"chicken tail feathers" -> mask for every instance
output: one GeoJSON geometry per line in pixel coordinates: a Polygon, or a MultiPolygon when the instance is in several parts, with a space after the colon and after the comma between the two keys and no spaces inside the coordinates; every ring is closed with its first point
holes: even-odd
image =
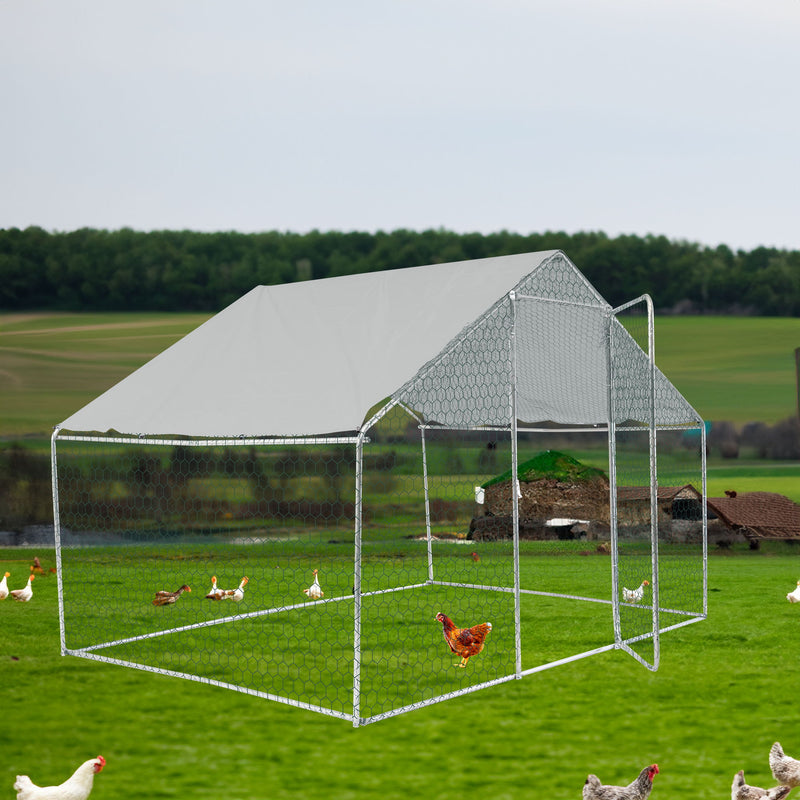
{"type": "Polygon", "coordinates": [[[17,794],[17,800],[28,800],[28,798],[32,797],[32,793],[36,786],[27,775],[18,775],[14,784],[13,787],[17,794]]]}

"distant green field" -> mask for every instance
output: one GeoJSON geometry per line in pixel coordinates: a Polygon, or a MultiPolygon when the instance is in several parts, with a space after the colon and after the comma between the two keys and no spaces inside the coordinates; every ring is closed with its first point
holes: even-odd
{"type": "MultiPolygon", "coordinates": [[[[0,322],[0,436],[50,434],[52,427],[206,320],[207,314],[166,313],[38,314],[6,314],[0,322]]],[[[656,360],[660,368],[705,420],[728,420],[740,425],[754,420],[772,424],[798,412],[794,349],[800,346],[800,318],[662,317],[656,319],[656,360]]]]}
{"type": "Polygon", "coordinates": [[[657,365],[705,420],[727,420],[739,425],[754,421],[772,424],[798,413],[797,381],[794,350],[800,346],[800,318],[679,317],[656,318],[655,352],[657,365]]]}

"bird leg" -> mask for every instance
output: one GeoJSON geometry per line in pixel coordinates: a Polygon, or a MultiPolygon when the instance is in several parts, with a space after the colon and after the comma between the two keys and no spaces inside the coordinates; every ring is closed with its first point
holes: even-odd
{"type": "Polygon", "coordinates": [[[462,659],[460,663],[456,665],[455,666],[463,668],[466,667],[467,663],[468,657],[462,657],[462,659]]]}

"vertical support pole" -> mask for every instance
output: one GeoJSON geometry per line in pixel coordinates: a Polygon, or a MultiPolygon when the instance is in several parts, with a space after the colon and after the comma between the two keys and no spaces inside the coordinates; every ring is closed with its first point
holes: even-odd
{"type": "Polygon", "coordinates": [[[659,570],[658,557],[659,553],[658,530],[658,480],[657,457],[657,436],[655,410],[655,372],[654,333],[654,312],[652,300],[649,295],[644,295],[648,318],[648,348],[649,366],[648,379],[649,401],[649,439],[650,475],[651,544],[652,593],[653,605],[653,669],[657,669],[660,661],[659,570]]]}
{"type": "Polygon", "coordinates": [[[708,616],[708,561],[707,512],[707,455],[706,426],[704,421],[701,420],[701,461],[702,501],[701,505],[702,521],[702,568],[703,598],[703,615],[708,616]]]}
{"type": "Polygon", "coordinates": [[[433,568],[432,545],[429,490],[427,464],[426,442],[425,435],[425,427],[420,424],[422,458],[423,464],[423,477],[426,529],[427,556],[428,562],[428,581],[432,582],[434,578],[433,568]]]}
{"type": "Polygon", "coordinates": [[[519,539],[519,500],[518,445],[517,414],[517,361],[516,338],[517,313],[516,304],[517,300],[515,291],[510,291],[509,296],[511,315],[510,346],[510,369],[511,384],[509,393],[512,473],[512,509],[514,576],[514,615],[515,637],[515,672],[517,679],[521,678],[522,666],[521,625],[521,601],[519,560],[520,556],[519,539]]]}
{"type": "Polygon", "coordinates": [[[619,599],[620,595],[619,580],[617,501],[616,437],[614,381],[615,380],[612,332],[613,314],[609,313],[606,318],[607,393],[609,480],[609,512],[611,543],[612,585],[612,609],[615,644],[619,646],[622,640],[619,599]]]}
{"type": "Polygon", "coordinates": [[[60,428],[56,426],[51,437],[51,479],[53,511],[56,565],[60,640],[60,646],[61,656],[66,655],[65,617],[63,588],[60,527],[60,508],[58,488],[58,472],[56,442],[60,428]]]}
{"type": "Polygon", "coordinates": [[[362,544],[362,523],[363,509],[362,505],[363,489],[363,449],[364,433],[360,432],[356,442],[355,475],[355,490],[354,575],[353,591],[354,601],[354,632],[353,645],[354,649],[353,664],[353,727],[359,727],[360,723],[361,669],[361,585],[362,573],[361,566],[362,544]]]}

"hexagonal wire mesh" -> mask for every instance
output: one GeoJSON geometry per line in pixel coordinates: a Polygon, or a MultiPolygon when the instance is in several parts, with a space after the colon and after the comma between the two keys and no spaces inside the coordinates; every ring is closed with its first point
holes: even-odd
{"type": "Polygon", "coordinates": [[[658,664],[659,632],[705,618],[704,426],[652,363],[652,315],[644,300],[613,312],[566,260],[554,259],[546,275],[533,275],[496,303],[374,412],[354,435],[236,440],[102,436],[56,431],[52,440],[62,652],[219,685],[364,724],[612,648],[624,649],[653,670],[658,664]],[[490,621],[481,652],[451,650],[438,611],[462,629],[490,621]]]}

